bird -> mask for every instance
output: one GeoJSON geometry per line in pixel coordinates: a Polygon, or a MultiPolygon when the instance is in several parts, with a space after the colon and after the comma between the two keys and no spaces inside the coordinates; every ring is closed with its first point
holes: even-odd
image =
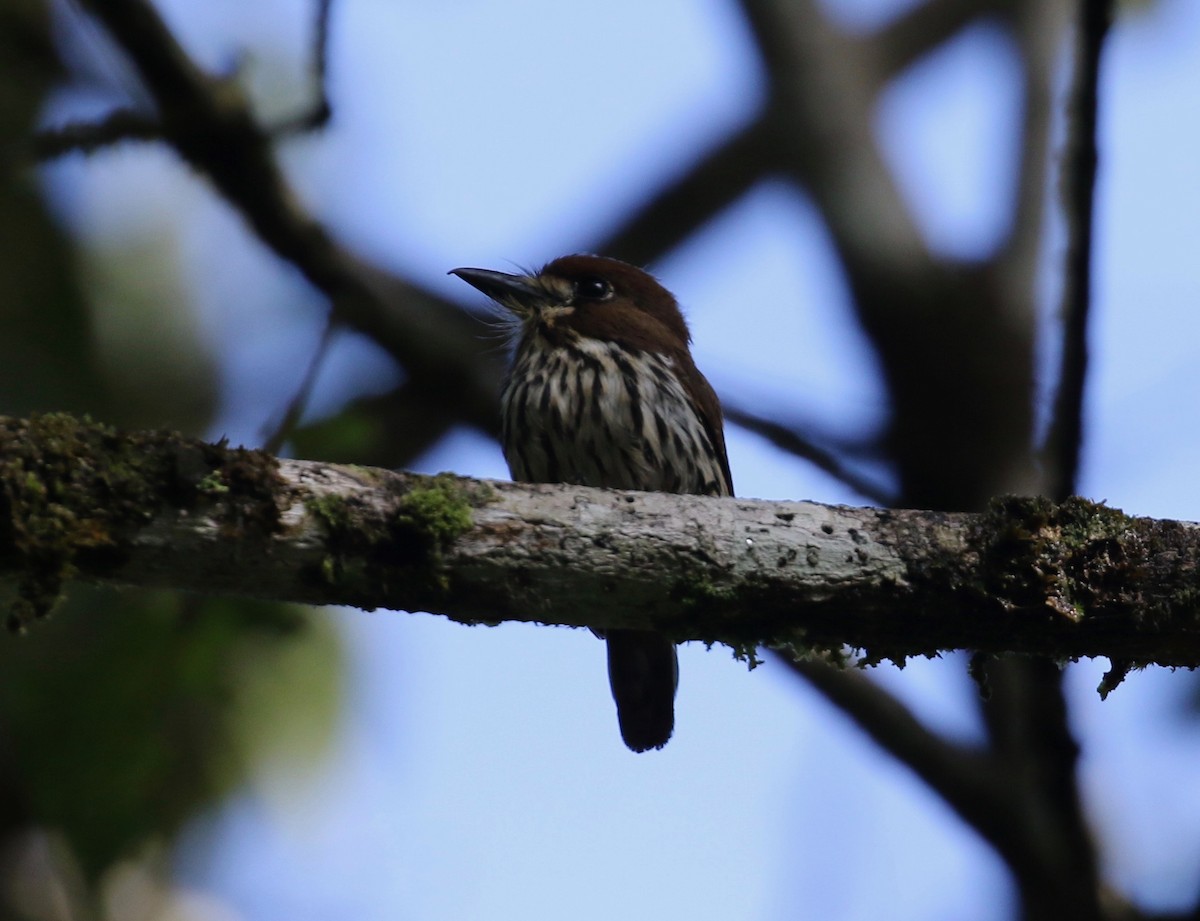
{"type": "MultiPolygon", "coordinates": [[[[504,308],[512,321],[515,349],[501,392],[501,447],[515,481],[717,496],[734,495],[719,399],[692,359],[690,331],[675,297],[648,272],[618,259],[575,253],[552,260],[540,270],[518,275],[478,268],[457,268],[450,271],[504,308]]],[[[623,741],[634,753],[662,748],[673,735],[678,672],[676,648],[669,638],[653,631],[621,628],[595,632],[606,640],[609,679],[623,741]]]]}

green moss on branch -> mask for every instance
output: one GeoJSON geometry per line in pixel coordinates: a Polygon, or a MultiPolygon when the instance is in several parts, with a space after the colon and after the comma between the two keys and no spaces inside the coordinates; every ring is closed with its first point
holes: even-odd
{"type": "Polygon", "coordinates": [[[190,441],[173,432],[119,433],[113,428],[65,414],[45,414],[24,419],[0,418],[0,559],[6,559],[18,572],[16,598],[9,606],[7,626],[18,630],[51,610],[64,584],[82,564],[94,568],[118,567],[128,554],[128,539],[163,507],[192,508],[202,503],[214,506],[223,532],[237,537],[249,531],[271,533],[278,528],[279,512],[274,498],[278,490],[277,463],[269,454],[190,441]]]}

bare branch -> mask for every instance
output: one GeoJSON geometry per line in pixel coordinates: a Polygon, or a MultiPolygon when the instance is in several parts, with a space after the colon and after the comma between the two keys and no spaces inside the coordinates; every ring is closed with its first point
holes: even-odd
{"type": "Polygon", "coordinates": [[[500,361],[480,345],[476,321],[442,298],[362,262],[333,242],[323,226],[304,211],[278,168],[268,136],[255,122],[249,107],[235,84],[211,79],[194,65],[150,5],[141,0],[82,0],[83,4],[103,22],[134,63],[158,106],[164,137],[186,161],[202,172],[278,255],[296,265],[313,285],[328,295],[339,321],[370,336],[401,363],[431,413],[448,412],[486,431],[495,431],[500,361]]]}
{"type": "Polygon", "coordinates": [[[869,47],[852,41],[831,26],[813,0],[741,0],[772,80],[773,92],[769,115],[777,159],[816,198],[851,275],[868,266],[877,275],[879,264],[897,273],[933,268],[925,244],[885,164],[871,129],[875,68],[865,59],[869,47]]]}
{"type": "MultiPolygon", "coordinates": [[[[1057,727],[1064,711],[1059,667],[1043,659],[1013,659],[993,665],[996,680],[1016,679],[1017,686],[1038,691],[1037,706],[1020,706],[1020,720],[1000,719],[1003,736],[994,748],[968,748],[940,737],[927,728],[903,704],[862,675],[833,668],[824,662],[792,658],[780,653],[786,663],[857,724],[872,740],[919,776],[1003,856],[1017,878],[1031,917],[1100,919],[1092,846],[1084,832],[1073,778],[1077,749],[1068,735],[1068,746],[1047,751],[1039,732],[1048,722],[1052,738],[1059,738],[1057,727]],[[1065,827],[1072,834],[1065,840],[1058,835],[1065,827]],[[1008,731],[1019,724],[1020,734],[1008,731]]],[[[1013,700],[1012,694],[1001,694],[1000,700],[1013,700]]]]}
{"type": "Polygon", "coordinates": [[[155,119],[127,110],[118,110],[98,123],[72,123],[59,128],[38,132],[31,138],[32,156],[38,160],[48,160],[73,152],[89,154],[103,148],[127,141],[163,141],[163,128],[155,119]]]}
{"type": "Polygon", "coordinates": [[[902,70],[984,17],[1011,9],[1013,0],[928,0],[899,15],[870,39],[879,71],[885,79],[902,70]]]}
{"type": "Polygon", "coordinates": [[[1065,258],[1062,317],[1063,335],[1059,380],[1051,427],[1044,449],[1052,481],[1050,494],[1060,498],[1075,492],[1083,434],[1084,393],[1088,364],[1087,334],[1091,297],[1094,191],[1097,166],[1096,132],[1097,128],[1099,64],[1102,47],[1112,18],[1112,0],[1096,0],[1079,4],[1074,83],[1068,113],[1061,188],[1068,240],[1065,258]]]}
{"type": "Polygon", "coordinates": [[[727,402],[724,405],[724,414],[727,420],[767,439],[777,447],[805,460],[874,503],[883,506],[894,505],[896,497],[880,485],[852,470],[832,452],[815,444],[794,428],[772,419],[763,417],[727,402]]]}
{"type": "MultiPolygon", "coordinates": [[[[755,184],[786,167],[786,151],[775,134],[792,130],[802,135],[806,123],[794,124],[796,114],[783,107],[760,116],[655,192],[619,228],[593,246],[594,250],[643,265],[664,254],[739,198],[755,184]]],[[[1012,6],[1012,0],[932,0],[910,11],[853,50],[855,59],[861,66],[864,79],[882,84],[980,17],[1012,6]]],[[[812,89],[827,99],[837,95],[818,83],[812,89]]],[[[810,18],[815,10],[801,14],[810,18]]]]}
{"type": "Polygon", "coordinates": [[[1063,49],[1069,10],[1067,0],[1022,0],[1013,21],[1023,66],[1022,124],[1016,197],[1009,237],[998,259],[1000,276],[1014,320],[1024,323],[1033,315],[1034,289],[1042,246],[1049,161],[1050,133],[1053,116],[1055,67],[1063,49]]]}
{"type": "Polygon", "coordinates": [[[271,134],[280,135],[307,132],[326,126],[332,114],[332,107],[329,99],[327,82],[329,37],[332,0],[316,0],[316,13],[313,40],[312,68],[317,97],[307,112],[301,112],[272,129],[271,134]]]}
{"type": "MultiPolygon", "coordinates": [[[[992,744],[1009,769],[1017,795],[1014,802],[1040,830],[1031,847],[1008,858],[1020,884],[1024,918],[1034,921],[1070,916],[1084,919],[1102,917],[1094,844],[1082,810],[1076,772],[1078,748],[1069,724],[1058,668],[1049,661],[1007,661],[997,662],[989,669],[993,691],[984,708],[992,744]]],[[[1034,284],[1043,247],[1050,130],[1053,119],[1054,73],[1065,35],[1068,3],[1027,0],[1018,4],[1013,21],[1024,64],[1022,141],[1016,202],[1010,236],[997,259],[997,274],[1012,323],[1027,326],[1034,315],[1034,284]]],[[[1079,439],[1081,402],[1085,364],[1086,308],[1068,317],[1055,423],[1050,436],[1052,456],[1041,489],[1061,498],[1073,492],[1079,439]]],[[[1074,5],[1087,8],[1087,0],[1074,5]]]]}
{"type": "Polygon", "coordinates": [[[986,828],[995,820],[976,814],[982,808],[992,813],[1009,808],[1002,787],[989,769],[989,760],[983,752],[955,744],[933,733],[900,701],[861,674],[842,670],[823,662],[787,656],[781,652],[780,659],[850,718],[882,748],[912,769],[917,775],[951,803],[970,825],[986,828]]]}
{"type": "Polygon", "coordinates": [[[996,847],[1012,866],[1028,861],[1027,855],[1037,846],[1036,825],[1026,822],[1009,777],[991,753],[953,743],[929,730],[903,703],[859,673],[836,669],[823,662],[781,656],[785,663],[862,729],[875,743],[915,773],[954,809],[960,818],[996,847]]]}
{"type": "Polygon", "coordinates": [[[982,515],[898,511],[479,481],[276,459],[262,452],[229,449],[155,432],[130,435],[60,415],[0,423],[1,566],[18,588],[25,619],[44,610],[67,578],[296,601],[432,611],[470,622],[517,620],[597,627],[651,627],[679,640],[698,639],[748,649],[763,643],[865,648],[869,661],[961,648],[1042,653],[1055,656],[1113,655],[1135,661],[1190,666],[1200,662],[1200,628],[1192,574],[1200,563],[1200,525],[1135,518],[1077,499],[1057,506],[1042,499],[1006,499],[982,515]]]}
{"type": "Polygon", "coordinates": [[[1019,882],[1025,917],[1031,921],[1054,921],[1067,916],[1085,921],[1103,919],[1094,845],[1083,811],[1076,775],[1079,747],[1070,729],[1060,665],[1043,657],[1021,658],[1009,656],[985,665],[989,695],[984,701],[983,711],[988,729],[995,769],[1001,773],[1010,795],[1009,823],[1025,829],[1023,847],[1003,853],[1019,882]]]}
{"type": "Polygon", "coordinates": [[[676,179],[664,185],[615,232],[595,245],[594,251],[630,261],[635,264],[646,264],[680,243],[708,220],[737,200],[756,183],[764,179],[764,169],[772,160],[771,138],[760,119],[724,142],[715,150],[705,155],[676,179]]]}
{"type": "Polygon", "coordinates": [[[879,70],[869,42],[856,42],[831,27],[813,0],[742,0],[762,51],[775,90],[769,117],[780,156],[785,157],[789,174],[813,196],[828,226],[851,287],[859,319],[877,353],[889,390],[892,419],[886,442],[896,462],[904,503],[924,507],[975,508],[1000,491],[1024,491],[1031,486],[1029,433],[1032,426],[1033,327],[1029,310],[1017,317],[989,267],[959,266],[931,254],[888,169],[871,130],[879,70]]]}

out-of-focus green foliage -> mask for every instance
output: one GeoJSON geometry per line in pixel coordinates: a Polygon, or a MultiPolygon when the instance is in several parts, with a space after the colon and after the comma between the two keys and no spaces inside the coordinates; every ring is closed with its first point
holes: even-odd
{"type": "Polygon", "coordinates": [[[377,463],[377,459],[385,453],[385,446],[390,439],[379,398],[369,398],[346,407],[335,415],[303,426],[294,431],[289,440],[294,455],[303,458],[320,458],[339,463],[377,463]]]}
{"type": "Polygon", "coordinates": [[[406,467],[419,457],[422,450],[436,443],[448,430],[447,420],[425,410],[419,405],[409,405],[402,399],[402,389],[388,394],[363,397],[349,403],[333,416],[310,423],[297,429],[289,440],[295,456],[306,458],[317,458],[340,463],[356,463],[392,468],[406,467]]]}
{"type": "MultiPolygon", "coordinates": [[[[327,617],[281,605],[142,592],[74,590],[54,614],[21,636],[0,632],[0,853],[35,828],[66,841],[76,862],[93,882],[126,855],[139,855],[148,844],[167,847],[190,818],[214,806],[262,765],[313,763],[330,736],[340,704],[340,645],[327,617]]],[[[97,235],[76,241],[49,215],[28,142],[47,93],[62,76],[44,0],[8,0],[0,6],[0,414],[63,411],[85,412],[119,428],[162,427],[201,435],[212,422],[219,390],[212,344],[203,340],[178,273],[182,240],[163,234],[97,235]]],[[[187,207],[187,198],[168,204],[172,213],[187,207]]],[[[4,893],[0,892],[0,916],[10,916],[4,893]]]]}
{"type": "Polygon", "coordinates": [[[96,370],[86,307],[77,280],[73,250],[47,214],[34,170],[25,158],[26,143],[46,91],[59,76],[59,65],[49,37],[48,5],[38,0],[13,0],[0,5],[0,412],[19,414],[46,407],[101,414],[108,408],[104,384],[96,370]]]}
{"type": "Polygon", "coordinates": [[[0,641],[0,732],[4,738],[0,780],[6,793],[5,826],[39,825],[63,831],[88,875],[94,875],[146,842],[168,840],[187,819],[242,781],[258,759],[281,752],[281,742],[295,758],[312,759],[328,734],[336,708],[337,644],[323,620],[282,605],[194,598],[162,593],[80,591],[54,615],[22,636],[0,641]]]}

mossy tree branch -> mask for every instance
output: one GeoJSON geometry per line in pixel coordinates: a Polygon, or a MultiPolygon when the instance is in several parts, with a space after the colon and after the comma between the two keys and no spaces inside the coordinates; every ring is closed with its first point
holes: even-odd
{"type": "Polygon", "coordinates": [[[1103,655],[1136,663],[1191,666],[1200,663],[1200,525],[1138,518],[1078,498],[1059,504],[1040,499],[1001,499],[984,514],[953,514],[654,494],[425,476],[293,460],[159,432],[127,434],[65,415],[0,420],[0,581],[16,590],[13,619],[20,625],[44,613],[68,581],[154,586],[300,602],[432,611],[466,622],[533,621],[591,627],[652,626],[675,637],[725,643],[744,651],[763,644],[826,648],[854,645],[874,661],[960,648],[1069,657],[1103,655]]]}

